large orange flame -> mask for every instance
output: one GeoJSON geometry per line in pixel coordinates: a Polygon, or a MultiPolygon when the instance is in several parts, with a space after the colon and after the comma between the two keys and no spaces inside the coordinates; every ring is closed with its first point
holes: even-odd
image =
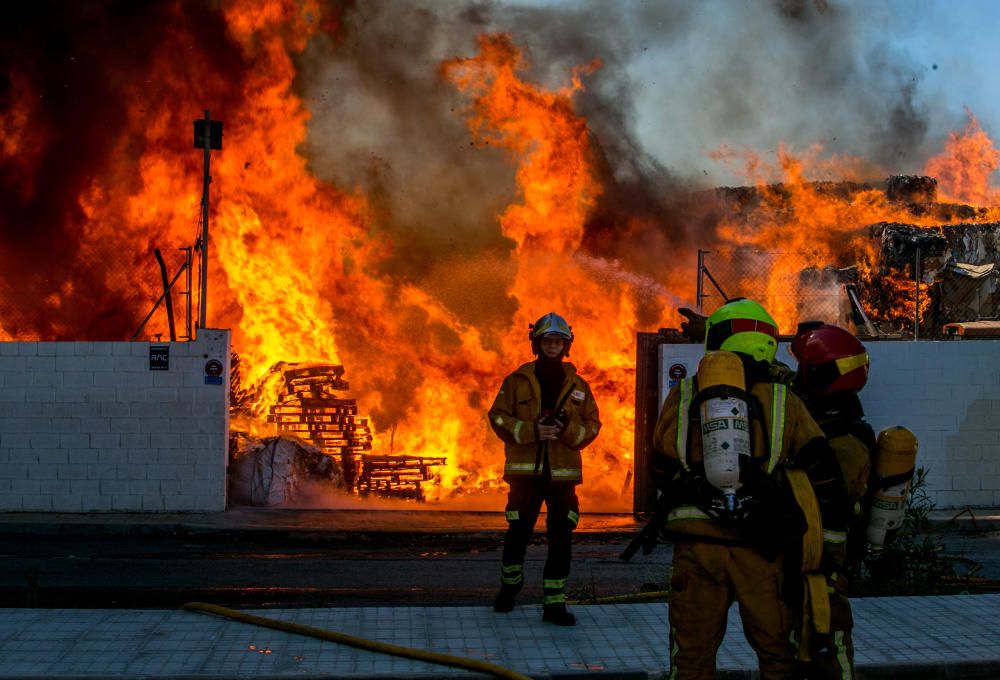
{"type": "Polygon", "coordinates": [[[928,161],[923,172],[938,179],[942,197],[947,200],[974,205],[994,206],[1000,203],[1000,191],[991,184],[991,179],[1000,164],[1000,154],[971,111],[967,109],[968,123],[961,133],[950,131],[944,152],[928,161]]]}

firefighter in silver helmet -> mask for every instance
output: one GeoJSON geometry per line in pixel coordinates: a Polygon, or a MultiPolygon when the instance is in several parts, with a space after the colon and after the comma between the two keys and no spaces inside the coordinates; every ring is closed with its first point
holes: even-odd
{"type": "Polygon", "coordinates": [[[505,453],[504,479],[510,485],[505,516],[509,524],[504,543],[501,568],[501,587],[494,603],[494,611],[503,613],[513,610],[516,594],[522,589],[524,558],[542,503],[546,504],[548,552],[543,574],[543,621],[568,627],[575,624],[575,617],[566,608],[565,587],[571,560],[571,535],[579,520],[579,506],[574,487],[582,482],[582,450],[596,438],[601,426],[598,409],[588,383],[578,374],[574,365],[566,361],[574,336],[571,327],[561,315],[549,312],[530,325],[529,338],[536,359],[521,366],[505,378],[488,414],[490,426],[504,443],[505,453]]]}
{"type": "MultiPolygon", "coordinates": [[[[796,649],[791,601],[822,600],[828,595],[821,571],[827,551],[823,540],[842,544],[846,522],[845,488],[832,448],[800,399],[784,385],[774,381],[771,371],[777,347],[778,325],[762,306],[749,299],[730,300],[705,320],[705,354],[694,377],[682,380],[665,399],[654,432],[653,475],[668,510],[665,530],[675,545],[671,576],[670,637],[671,678],[707,680],[715,677],[716,653],[724,635],[729,605],[738,601],[745,635],[756,653],[762,679],[793,678],[809,648],[809,640],[796,649]],[[789,599],[789,587],[800,590],[789,599]]],[[[820,615],[808,623],[829,627],[820,615]]]]}

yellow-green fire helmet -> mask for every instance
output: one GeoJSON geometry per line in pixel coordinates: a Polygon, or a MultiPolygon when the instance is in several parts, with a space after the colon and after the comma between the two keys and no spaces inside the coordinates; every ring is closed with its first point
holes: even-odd
{"type": "Polygon", "coordinates": [[[777,349],[778,329],[776,322],[760,304],[752,300],[741,298],[729,302],[717,309],[706,321],[706,351],[724,350],[744,354],[756,360],[770,363],[774,361],[777,349]]]}

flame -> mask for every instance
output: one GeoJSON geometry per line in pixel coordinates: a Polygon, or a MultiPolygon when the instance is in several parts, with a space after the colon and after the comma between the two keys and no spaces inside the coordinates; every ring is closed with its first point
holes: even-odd
{"type": "Polygon", "coordinates": [[[968,123],[962,132],[951,131],[943,153],[930,159],[925,166],[924,173],[938,179],[942,197],[947,200],[974,205],[994,206],[1000,203],[1000,190],[990,184],[990,180],[1000,163],[1000,153],[971,111],[967,108],[968,123]]]}
{"type": "MultiPolygon", "coordinates": [[[[598,59],[571,70],[564,86],[551,90],[529,81],[527,59],[509,34],[481,35],[476,55],[441,62],[440,74],[469,104],[463,114],[472,141],[483,154],[498,148],[512,164],[518,195],[497,216],[497,225],[512,247],[501,256],[512,312],[502,325],[471,325],[435,296],[430,286],[392,270],[393,249],[376,198],[314,177],[305,154],[311,112],[296,90],[297,61],[313,38],[341,30],[337,6],[310,0],[228,0],[216,5],[223,32],[212,46],[192,38],[196,28],[183,3],[169,5],[148,78],[126,84],[124,118],[106,164],[89,171],[65,225],[66,237],[77,244],[68,265],[37,303],[34,325],[0,319],[0,339],[102,337],[102,324],[113,325],[77,303],[85,295],[104,301],[115,328],[134,328],[163,289],[151,255],[159,247],[173,275],[200,229],[202,154],[191,146],[191,121],[209,106],[212,117],[225,121],[224,150],[212,153],[208,317],[210,326],[231,328],[246,385],[264,379],[277,362],[343,364],[361,413],[372,417],[375,453],[448,458],[437,484],[425,488],[427,499],[453,508],[479,495],[498,508],[503,461],[502,446],[485,422],[485,413],[504,376],[529,359],[528,324],[550,310],[566,316],[576,335],[570,359],[593,387],[605,428],[586,452],[582,501],[588,509],[625,510],[632,504],[626,481],[632,468],[636,333],[676,322],[673,309],[694,291],[694,247],[751,249],[768,255],[730,257],[742,290],[754,291],[788,333],[805,312],[796,303],[805,267],[858,265],[864,282],[885,279],[867,226],[893,220],[928,227],[960,218],[913,211],[864,179],[886,174],[858,158],[824,158],[820,146],[798,154],[782,144],[773,165],[755,153],[720,149],[715,158],[740,164],[754,190],[752,201],[727,206],[694,243],[674,247],[654,277],[588,248],[587,231],[614,181],[600,172],[596,144],[575,103],[587,77],[601,67],[598,59]],[[855,186],[837,189],[815,179],[854,180],[855,186]]],[[[10,100],[0,108],[0,163],[25,197],[37,192],[38,163],[51,133],[42,126],[26,135],[39,105],[29,77],[12,68],[8,73],[10,100]]],[[[970,113],[970,123],[928,167],[950,199],[982,204],[997,198],[988,181],[998,154],[970,113]]],[[[647,237],[649,243],[667,243],[658,220],[621,211],[618,238],[647,237]]],[[[892,309],[905,309],[908,271],[889,275],[892,309]]],[[[166,334],[162,307],[142,337],[166,334]]],[[[499,300],[472,289],[475,305],[496,306],[499,300]]],[[[694,216],[704,218],[715,206],[695,205],[694,216]]],[[[972,220],[997,219],[996,212],[982,210],[972,220]]],[[[14,299],[18,291],[3,288],[0,299],[14,299]]]]}

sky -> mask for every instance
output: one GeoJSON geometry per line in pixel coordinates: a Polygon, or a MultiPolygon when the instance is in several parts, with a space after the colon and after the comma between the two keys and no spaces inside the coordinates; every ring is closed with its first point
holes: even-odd
{"type": "MultiPolygon", "coordinates": [[[[669,168],[682,174],[699,174],[723,185],[739,179],[708,156],[719,147],[748,148],[767,154],[782,140],[798,150],[820,143],[825,153],[862,155],[894,173],[917,173],[926,158],[940,151],[947,131],[964,127],[967,106],[989,133],[1000,130],[1000,98],[991,71],[1000,58],[996,29],[1000,24],[1000,3],[987,0],[881,0],[877,2],[854,0],[704,0],[697,2],[603,2],[599,4],[549,1],[506,3],[509,9],[528,5],[560,13],[593,17],[583,33],[607,51],[595,54],[630,81],[621,106],[632,109],[631,127],[641,148],[669,168]]],[[[534,32],[514,22],[513,35],[534,32]]]]}

